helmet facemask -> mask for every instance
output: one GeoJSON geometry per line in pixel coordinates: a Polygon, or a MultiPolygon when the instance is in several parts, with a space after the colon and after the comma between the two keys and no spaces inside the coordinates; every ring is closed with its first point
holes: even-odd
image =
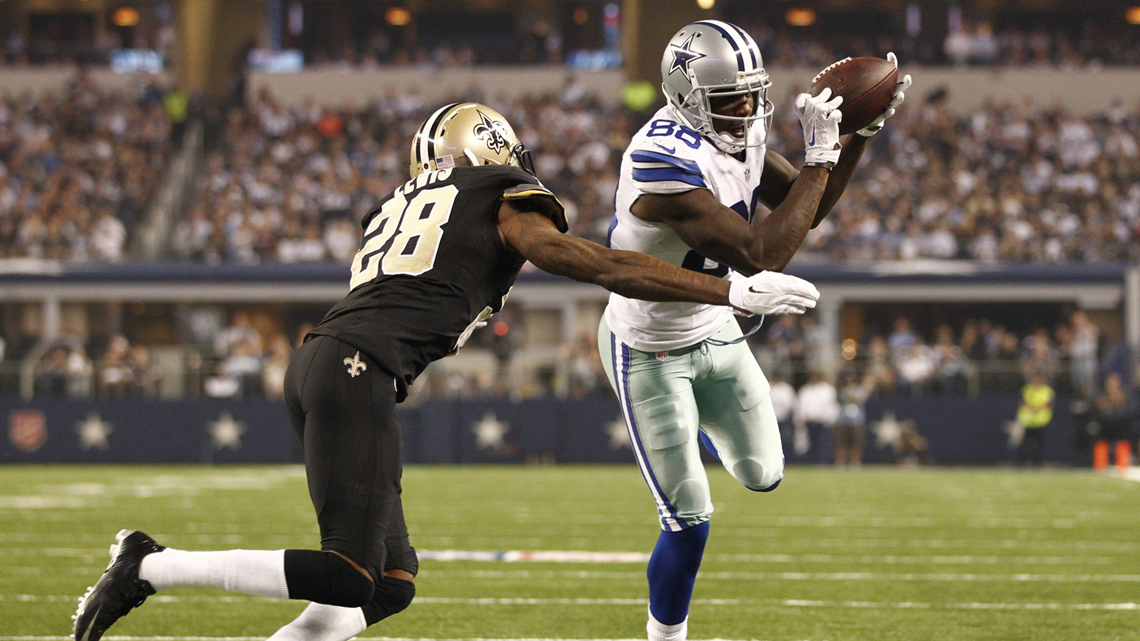
{"type": "Polygon", "coordinates": [[[750,74],[739,73],[738,84],[700,86],[695,84],[689,94],[679,101],[667,93],[670,103],[677,108],[692,127],[711,141],[720,149],[728,153],[737,153],[749,147],[759,147],[766,144],[767,135],[771,125],[774,107],[767,97],[771,82],[766,71],[759,70],[750,74]],[[722,115],[715,113],[711,100],[719,98],[724,99],[726,104],[733,104],[734,98],[753,95],[753,114],[746,116],[722,115]],[[734,135],[731,131],[738,124],[742,124],[744,129],[741,136],[734,135]]]}

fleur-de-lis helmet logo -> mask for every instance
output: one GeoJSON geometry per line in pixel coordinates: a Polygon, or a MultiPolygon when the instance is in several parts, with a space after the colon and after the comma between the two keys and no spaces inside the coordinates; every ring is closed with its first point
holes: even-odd
{"type": "Polygon", "coordinates": [[[481,111],[477,110],[482,123],[476,125],[473,130],[474,137],[484,141],[488,148],[496,154],[510,145],[504,133],[505,128],[503,123],[491,119],[481,111]]]}

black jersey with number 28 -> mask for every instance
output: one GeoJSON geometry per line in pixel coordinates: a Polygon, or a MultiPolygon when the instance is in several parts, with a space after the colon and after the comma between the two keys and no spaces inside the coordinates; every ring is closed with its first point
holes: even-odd
{"type": "Polygon", "coordinates": [[[363,219],[364,242],[351,264],[351,290],[309,335],[330,335],[362,351],[397,380],[399,400],[406,398],[406,389],[428,364],[459,349],[477,325],[501,309],[525,258],[504,245],[497,230],[499,205],[506,200],[521,211],[537,211],[551,218],[563,233],[567,228],[563,208],[554,195],[528,173],[512,166],[454,167],[424,173],[397,189],[363,219]]]}

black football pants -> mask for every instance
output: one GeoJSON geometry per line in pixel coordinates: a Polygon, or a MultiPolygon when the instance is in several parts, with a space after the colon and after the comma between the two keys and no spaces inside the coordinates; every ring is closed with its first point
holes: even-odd
{"type": "Polygon", "coordinates": [[[320,528],[323,551],[337,551],[368,570],[377,583],[384,571],[399,569],[415,575],[419,569],[416,554],[409,541],[401,503],[402,447],[400,432],[394,416],[396,397],[394,379],[358,350],[332,337],[318,336],[304,343],[292,357],[285,379],[285,397],[291,422],[302,444],[309,489],[320,528]]]}

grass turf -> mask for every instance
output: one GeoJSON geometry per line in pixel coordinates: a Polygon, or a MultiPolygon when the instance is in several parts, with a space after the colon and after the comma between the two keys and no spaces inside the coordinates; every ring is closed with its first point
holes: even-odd
{"type": "MultiPolygon", "coordinates": [[[[1140,484],[1078,471],[865,468],[857,471],[792,467],[780,489],[770,494],[751,494],[718,469],[709,470],[717,510],[691,613],[691,639],[831,640],[1140,640],[1140,484]]],[[[0,641],[17,637],[66,637],[75,600],[107,565],[106,550],[121,527],[143,529],[167,545],[188,549],[315,547],[319,542],[301,468],[295,467],[0,466],[0,641]]],[[[414,545],[421,550],[585,550],[603,552],[649,552],[657,535],[652,501],[635,467],[501,467],[409,467],[405,473],[405,508],[414,545]]],[[[418,599],[408,611],[369,630],[365,636],[429,639],[643,639],[646,593],[643,563],[521,563],[424,560],[418,582],[418,599]]],[[[298,613],[304,604],[230,595],[216,590],[179,589],[161,593],[115,626],[110,635],[125,637],[266,637],[298,613]]]]}

